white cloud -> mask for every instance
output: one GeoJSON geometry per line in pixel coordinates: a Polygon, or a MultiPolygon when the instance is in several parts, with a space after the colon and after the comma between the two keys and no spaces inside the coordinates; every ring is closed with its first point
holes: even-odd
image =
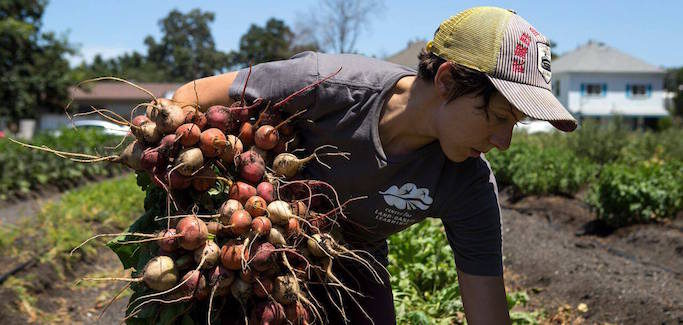
{"type": "Polygon", "coordinates": [[[95,56],[99,53],[102,58],[107,59],[113,58],[121,55],[127,52],[131,52],[135,49],[118,47],[94,46],[89,46],[87,47],[82,47],[80,50],[80,54],[73,56],[68,56],[67,58],[69,62],[72,67],[78,65],[83,62],[91,63],[95,56]]]}

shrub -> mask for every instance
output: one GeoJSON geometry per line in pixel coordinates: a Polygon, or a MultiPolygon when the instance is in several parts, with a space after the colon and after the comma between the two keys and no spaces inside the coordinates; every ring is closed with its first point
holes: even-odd
{"type": "Polygon", "coordinates": [[[622,149],[628,144],[629,138],[629,128],[623,124],[621,118],[616,117],[609,121],[607,125],[601,125],[593,121],[585,121],[579,129],[568,137],[568,146],[577,156],[589,159],[594,162],[601,164],[612,162],[618,160],[622,149]]]}
{"type": "Polygon", "coordinates": [[[666,218],[673,218],[677,212],[683,208],[683,163],[677,160],[671,161],[663,161],[655,159],[634,165],[628,164],[614,164],[606,166],[601,172],[598,178],[591,188],[587,201],[596,211],[599,219],[612,226],[622,226],[634,223],[648,222],[666,218]]]}
{"type": "Polygon", "coordinates": [[[552,194],[573,195],[585,184],[594,173],[596,166],[586,159],[577,157],[573,152],[560,147],[542,147],[537,144],[531,144],[529,140],[516,143],[508,150],[504,152],[493,152],[487,156],[491,164],[499,186],[511,185],[523,195],[532,195],[552,194]]]}

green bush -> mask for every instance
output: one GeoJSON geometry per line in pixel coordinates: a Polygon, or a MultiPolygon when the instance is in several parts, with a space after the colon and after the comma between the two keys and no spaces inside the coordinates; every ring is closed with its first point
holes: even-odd
{"type": "MultiPolygon", "coordinates": [[[[57,156],[53,154],[21,146],[4,139],[0,139],[0,201],[19,195],[26,195],[33,191],[39,191],[48,185],[63,189],[79,184],[88,179],[103,176],[110,176],[121,173],[123,169],[107,163],[77,163],[57,156]]],[[[104,156],[112,153],[105,152],[104,146],[116,146],[121,138],[109,136],[93,130],[83,130],[77,131],[64,129],[58,137],[47,134],[40,134],[31,141],[32,145],[49,147],[58,150],[104,156]]]]}
{"type": "Polygon", "coordinates": [[[590,120],[583,122],[580,128],[567,136],[567,145],[577,156],[585,158],[600,164],[604,164],[618,160],[621,156],[622,149],[628,144],[630,130],[624,125],[619,117],[615,117],[606,125],[600,125],[590,120]]]}
{"type": "Polygon", "coordinates": [[[612,226],[622,226],[634,223],[648,222],[666,218],[673,218],[683,207],[683,163],[676,161],[667,162],[654,160],[633,165],[623,164],[614,164],[604,167],[596,181],[591,187],[587,200],[597,213],[599,219],[612,226]]]}
{"type": "Polygon", "coordinates": [[[504,152],[493,152],[487,156],[491,164],[498,183],[502,186],[512,185],[523,195],[535,195],[552,194],[573,195],[585,184],[594,173],[596,166],[586,159],[577,157],[573,152],[561,147],[548,146],[544,148],[538,144],[533,144],[527,140],[513,144],[510,149],[504,152]]]}

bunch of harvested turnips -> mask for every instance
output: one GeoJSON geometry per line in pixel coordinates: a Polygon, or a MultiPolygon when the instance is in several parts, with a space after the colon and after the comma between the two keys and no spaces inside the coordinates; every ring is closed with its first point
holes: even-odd
{"type": "MultiPolygon", "coordinates": [[[[335,159],[349,159],[348,153],[340,152],[333,146],[322,146],[303,158],[296,157],[296,121],[305,113],[305,107],[291,115],[281,108],[295,97],[309,91],[325,80],[323,79],[275,102],[258,99],[246,104],[243,96],[230,106],[200,107],[193,103],[180,103],[150,95],[154,99],[132,109],[130,122],[111,111],[92,107],[92,111],[73,115],[97,114],[116,123],[129,125],[135,138],[119,155],[102,157],[22,145],[54,153],[68,159],[88,163],[105,161],[122,163],[138,172],[138,182],[147,192],[144,215],[132,224],[127,233],[98,235],[88,240],[112,235],[117,237],[108,244],[119,256],[125,268],[133,268],[132,278],[88,278],[83,280],[126,281],[134,292],[129,300],[124,321],[131,323],[171,323],[183,321],[236,324],[325,324],[330,313],[339,313],[345,319],[345,306],[355,303],[360,293],[349,288],[333,271],[333,264],[342,259],[367,269],[378,282],[382,281],[372,257],[368,252],[346,248],[338,230],[338,221],[345,218],[342,208],[351,201],[339,202],[333,188],[325,182],[298,178],[305,163],[319,163],[329,168],[335,159]],[[332,303],[322,304],[311,291],[315,285],[332,303]],[[146,108],[146,114],[133,117],[136,108],[146,108]]],[[[127,81],[112,77],[89,80],[115,79],[147,91],[127,81]]]]}

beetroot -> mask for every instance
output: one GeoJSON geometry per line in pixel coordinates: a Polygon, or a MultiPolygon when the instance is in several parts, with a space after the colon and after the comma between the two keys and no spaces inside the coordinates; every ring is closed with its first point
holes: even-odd
{"type": "Polygon", "coordinates": [[[263,177],[265,173],[265,163],[261,155],[253,150],[249,150],[241,154],[235,159],[235,163],[240,176],[245,180],[254,184],[259,182],[263,177]]]}
{"type": "Polygon", "coordinates": [[[233,199],[229,199],[220,206],[219,213],[219,218],[222,223],[226,225],[230,223],[230,219],[235,211],[243,209],[243,205],[237,200],[233,199]]]}
{"type": "Polygon", "coordinates": [[[175,251],[178,247],[178,243],[176,235],[176,230],[173,228],[169,228],[169,229],[162,231],[161,235],[162,239],[157,242],[161,250],[167,252],[171,252],[175,251]]]}
{"type": "Polygon", "coordinates": [[[285,324],[286,319],[284,309],[280,303],[271,301],[261,302],[255,306],[253,310],[251,315],[250,322],[254,324],[271,325],[280,325],[285,324]]]}
{"type": "Polygon", "coordinates": [[[267,270],[273,267],[274,262],[272,257],[275,247],[271,243],[267,242],[263,242],[257,247],[252,259],[251,264],[257,271],[262,272],[267,270]]]}
{"type": "Polygon", "coordinates": [[[242,204],[245,204],[249,197],[256,195],[256,188],[248,184],[238,181],[233,184],[230,189],[229,197],[238,201],[242,204]]]}
{"type": "Polygon", "coordinates": [[[220,156],[225,149],[227,143],[225,134],[220,130],[216,128],[211,128],[202,132],[200,136],[200,148],[204,156],[211,158],[220,156]]]}
{"type": "Polygon", "coordinates": [[[269,182],[262,182],[257,185],[256,191],[257,189],[257,195],[261,197],[268,203],[272,202],[274,198],[274,189],[273,185],[269,182]]]}
{"type": "Polygon", "coordinates": [[[269,236],[272,225],[272,222],[266,217],[260,216],[262,217],[257,217],[252,220],[251,227],[254,232],[259,235],[264,236],[269,236]]]}
{"type": "Polygon", "coordinates": [[[254,138],[254,129],[252,124],[248,122],[246,122],[242,124],[238,133],[238,138],[240,139],[244,146],[250,146],[253,144],[254,138]]]}
{"type": "Polygon", "coordinates": [[[266,150],[270,150],[274,148],[278,144],[279,138],[279,134],[277,130],[273,127],[269,125],[264,125],[259,127],[254,135],[254,142],[256,146],[262,149],[266,150]]]}
{"type": "Polygon", "coordinates": [[[198,125],[191,123],[187,123],[182,125],[176,129],[175,134],[178,140],[183,147],[190,147],[194,145],[199,142],[201,131],[200,127],[198,125]]]}
{"type": "Polygon", "coordinates": [[[189,216],[181,219],[176,226],[176,231],[183,237],[179,237],[179,244],[183,249],[190,250],[194,250],[204,245],[208,235],[208,230],[206,224],[201,220],[195,216],[189,216]]]}
{"type": "Polygon", "coordinates": [[[238,236],[244,234],[248,232],[251,226],[252,218],[249,213],[245,210],[236,210],[232,215],[230,219],[229,226],[231,229],[232,233],[238,236]]]}
{"type": "Polygon", "coordinates": [[[207,123],[208,127],[215,128],[227,133],[232,133],[237,126],[238,121],[236,119],[231,113],[227,107],[220,105],[214,105],[209,108],[206,113],[207,123]]]}
{"type": "Polygon", "coordinates": [[[225,268],[232,270],[241,270],[242,256],[244,253],[244,258],[247,259],[249,258],[249,252],[245,250],[244,244],[238,244],[236,241],[232,240],[226,243],[221,249],[220,257],[221,263],[225,268]]]}
{"type": "Polygon", "coordinates": [[[250,197],[244,205],[245,209],[253,219],[254,218],[266,215],[266,210],[267,204],[265,200],[257,195],[255,195],[250,197]]]}

